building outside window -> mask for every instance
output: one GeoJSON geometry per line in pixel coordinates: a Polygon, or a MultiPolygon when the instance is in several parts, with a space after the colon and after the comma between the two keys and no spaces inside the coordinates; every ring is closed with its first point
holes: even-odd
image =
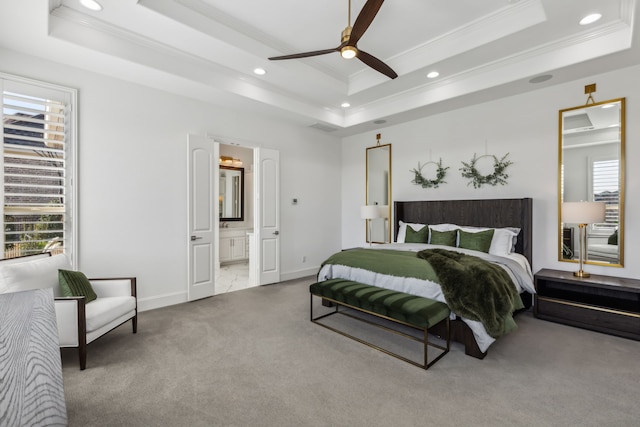
{"type": "Polygon", "coordinates": [[[2,207],[3,231],[1,239],[3,258],[10,258],[44,252],[67,253],[75,264],[77,240],[76,226],[77,218],[75,205],[76,195],[74,178],[76,169],[76,133],[75,106],[77,94],[75,90],[7,75],[0,74],[0,87],[2,94],[3,155],[2,160],[2,207]]]}

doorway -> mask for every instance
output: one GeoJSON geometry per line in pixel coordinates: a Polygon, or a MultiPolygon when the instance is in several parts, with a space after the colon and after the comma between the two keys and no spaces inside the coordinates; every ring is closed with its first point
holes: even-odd
{"type": "Polygon", "coordinates": [[[248,146],[216,140],[211,136],[188,134],[188,219],[189,243],[188,248],[187,297],[188,301],[255,286],[280,282],[280,214],[279,151],[271,149],[248,146]],[[223,176],[219,173],[223,170],[233,170],[233,174],[223,176]],[[225,205],[228,196],[234,200],[230,207],[225,205]]]}
{"type": "Polygon", "coordinates": [[[220,294],[245,289],[256,285],[254,275],[250,274],[251,256],[252,252],[250,248],[254,233],[254,222],[255,217],[254,206],[255,193],[254,184],[254,149],[235,145],[220,143],[219,150],[219,182],[217,199],[219,204],[219,266],[216,284],[216,294],[220,294]]]}

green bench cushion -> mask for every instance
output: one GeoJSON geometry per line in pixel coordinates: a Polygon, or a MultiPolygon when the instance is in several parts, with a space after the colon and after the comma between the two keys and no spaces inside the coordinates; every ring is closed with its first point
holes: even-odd
{"type": "Polygon", "coordinates": [[[451,312],[445,303],[426,298],[343,279],[331,279],[324,281],[310,284],[310,292],[314,295],[327,298],[410,324],[422,328],[430,328],[448,317],[451,312]]]}

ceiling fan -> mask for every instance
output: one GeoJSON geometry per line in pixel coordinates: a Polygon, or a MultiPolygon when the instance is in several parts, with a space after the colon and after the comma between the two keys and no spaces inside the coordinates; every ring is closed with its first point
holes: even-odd
{"type": "Polygon", "coordinates": [[[351,27],[351,1],[349,0],[348,5],[349,10],[348,15],[348,25],[343,31],[341,35],[342,42],[338,47],[334,48],[267,58],[270,60],[277,60],[294,59],[322,55],[334,52],[340,52],[341,56],[346,59],[350,59],[356,57],[368,66],[392,79],[398,77],[397,73],[382,61],[356,47],[358,42],[370,25],[378,12],[384,1],[385,0],[367,0],[355,21],[353,27],[351,27]]]}

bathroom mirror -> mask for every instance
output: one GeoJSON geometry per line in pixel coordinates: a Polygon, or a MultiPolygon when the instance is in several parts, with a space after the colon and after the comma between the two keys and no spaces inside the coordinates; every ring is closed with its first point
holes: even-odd
{"type": "Polygon", "coordinates": [[[366,205],[371,206],[371,205],[378,206],[378,209],[374,209],[375,214],[365,218],[366,228],[366,241],[370,243],[391,243],[391,228],[389,224],[391,217],[391,144],[387,144],[366,148],[366,205]]]}
{"type": "Polygon", "coordinates": [[[244,209],[243,205],[244,197],[244,168],[239,168],[227,166],[220,166],[219,173],[219,209],[220,221],[244,221],[244,209]]]}
{"type": "Polygon", "coordinates": [[[625,98],[611,100],[567,109],[559,111],[559,123],[558,218],[559,230],[558,261],[577,262],[580,248],[578,224],[562,223],[562,202],[594,201],[605,203],[605,219],[603,223],[588,224],[586,228],[586,245],[584,249],[584,263],[589,264],[622,267],[624,258],[624,196],[625,142],[625,98]]]}

